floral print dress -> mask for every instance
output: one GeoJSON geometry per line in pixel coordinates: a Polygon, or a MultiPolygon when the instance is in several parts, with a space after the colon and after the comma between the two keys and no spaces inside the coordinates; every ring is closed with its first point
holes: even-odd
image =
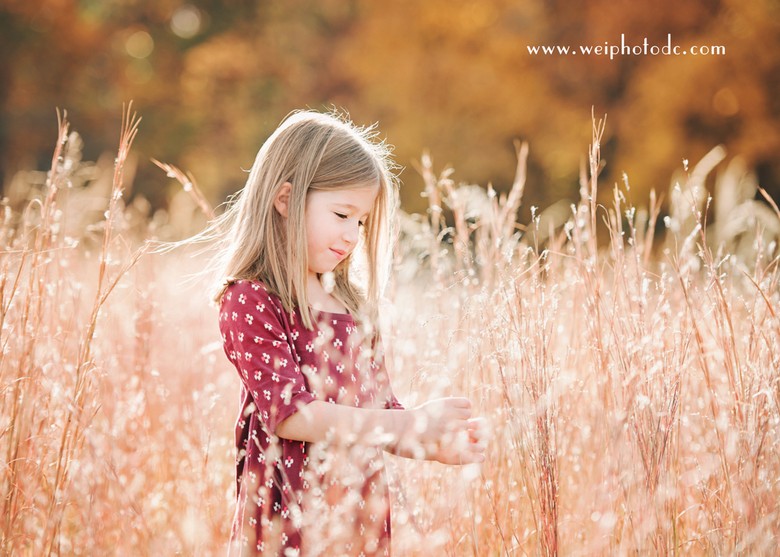
{"type": "Polygon", "coordinates": [[[283,309],[281,301],[260,282],[240,280],[229,285],[222,299],[219,322],[226,355],[236,368],[242,383],[240,408],[235,433],[237,452],[237,506],[232,531],[230,555],[390,555],[389,499],[381,444],[351,444],[334,439],[320,443],[308,443],[279,438],[274,433],[278,424],[314,400],[366,408],[403,408],[393,395],[376,341],[371,343],[350,314],[314,312],[315,324],[312,331],[303,326],[299,309],[290,314],[283,309]]]}

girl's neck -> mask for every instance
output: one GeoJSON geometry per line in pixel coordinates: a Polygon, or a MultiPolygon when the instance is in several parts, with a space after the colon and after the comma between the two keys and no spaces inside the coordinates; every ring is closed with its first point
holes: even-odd
{"type": "Polygon", "coordinates": [[[307,277],[307,296],[310,307],[316,311],[331,313],[349,313],[345,305],[334,296],[325,290],[319,277],[313,273],[309,273],[307,277]]]}

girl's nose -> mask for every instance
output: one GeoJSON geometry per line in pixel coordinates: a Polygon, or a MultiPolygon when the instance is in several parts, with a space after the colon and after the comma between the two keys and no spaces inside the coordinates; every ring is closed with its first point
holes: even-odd
{"type": "Polygon", "coordinates": [[[344,233],[343,239],[347,242],[353,247],[357,242],[359,237],[359,223],[357,222],[353,225],[348,226],[344,233]]]}

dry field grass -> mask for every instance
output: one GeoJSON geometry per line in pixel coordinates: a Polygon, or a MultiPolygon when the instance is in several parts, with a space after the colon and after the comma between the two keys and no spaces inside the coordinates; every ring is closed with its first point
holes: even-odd
{"type": "MultiPolygon", "coordinates": [[[[780,524],[780,333],[776,207],[755,201],[756,186],[735,162],[717,176],[714,199],[707,197],[704,180],[724,155],[718,149],[679,178],[668,194],[669,216],[659,221],[658,202],[651,198],[648,210],[633,207],[627,182],[614,186],[611,204],[596,204],[602,122],[596,122],[578,204],[541,213],[524,229],[514,221],[524,185],[525,146],[518,150],[518,179],[508,196],[495,196],[480,188],[454,186],[447,173],[436,176],[425,159],[422,168],[431,209],[427,218],[404,218],[395,275],[384,317],[394,390],[408,406],[436,395],[467,394],[494,430],[485,465],[460,468],[387,457],[394,488],[394,547],[397,555],[761,555],[775,552],[780,524]]],[[[116,161],[93,165],[80,160],[79,139],[62,123],[50,172],[22,176],[4,203],[0,263],[0,401],[1,553],[15,555],[220,555],[227,541],[234,495],[232,428],[238,401],[238,378],[221,352],[214,308],[208,307],[206,285],[197,275],[205,257],[192,251],[146,254],[143,240],[186,234],[198,206],[184,192],[168,215],[150,213],[141,200],[125,204],[133,166],[130,150],[136,122],[127,117],[116,161]]]]}

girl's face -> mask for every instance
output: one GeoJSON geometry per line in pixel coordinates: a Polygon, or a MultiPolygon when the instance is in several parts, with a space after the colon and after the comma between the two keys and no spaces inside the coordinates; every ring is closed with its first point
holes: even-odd
{"type": "Polygon", "coordinates": [[[376,183],[356,188],[345,189],[311,190],[307,193],[305,212],[305,218],[308,258],[308,272],[311,277],[331,271],[354,250],[358,242],[361,228],[365,222],[373,206],[379,191],[379,184],[376,183]]]}

